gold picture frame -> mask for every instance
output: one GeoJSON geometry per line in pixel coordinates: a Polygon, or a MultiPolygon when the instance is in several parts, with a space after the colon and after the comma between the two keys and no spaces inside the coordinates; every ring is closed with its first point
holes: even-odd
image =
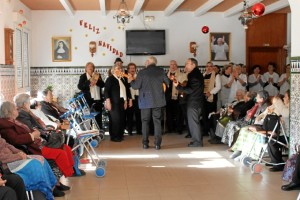
{"type": "Polygon", "coordinates": [[[210,45],[210,60],[213,61],[230,61],[231,51],[231,42],[230,33],[226,32],[218,32],[216,33],[210,33],[209,43],[210,45]]]}
{"type": "Polygon", "coordinates": [[[72,60],[71,57],[71,37],[52,37],[52,61],[55,62],[69,62],[72,60]]]}

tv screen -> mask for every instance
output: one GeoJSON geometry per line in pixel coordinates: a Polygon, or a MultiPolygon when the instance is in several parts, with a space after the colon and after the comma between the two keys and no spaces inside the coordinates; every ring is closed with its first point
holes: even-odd
{"type": "Polygon", "coordinates": [[[165,35],[165,30],[126,30],[126,55],[164,55],[166,54],[165,35]]]}

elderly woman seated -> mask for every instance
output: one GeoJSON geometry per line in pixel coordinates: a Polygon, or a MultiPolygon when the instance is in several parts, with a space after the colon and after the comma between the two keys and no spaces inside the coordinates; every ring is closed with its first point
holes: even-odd
{"type": "Polygon", "coordinates": [[[59,120],[51,116],[46,116],[41,110],[41,103],[35,99],[31,101],[30,110],[32,113],[40,119],[42,120],[42,121],[46,126],[47,127],[53,127],[53,129],[55,129],[60,128],[61,124],[59,120]]]}
{"type": "Polygon", "coordinates": [[[234,139],[237,135],[239,132],[240,128],[249,125],[253,123],[253,119],[257,117],[260,114],[265,111],[265,110],[268,106],[269,98],[268,92],[267,92],[263,90],[257,93],[256,99],[256,103],[251,109],[247,111],[247,113],[245,117],[239,120],[230,122],[227,124],[223,133],[222,140],[223,143],[228,144],[228,146],[232,146],[234,139]]]}
{"type": "MultiPolygon", "coordinates": [[[[18,111],[13,103],[5,101],[7,102],[3,102],[0,108],[0,135],[9,143],[13,145],[19,147],[23,145],[27,147],[29,152],[33,154],[42,155],[47,159],[54,160],[59,169],[58,171],[53,168],[55,176],[59,179],[62,175],[61,173],[67,177],[72,176],[74,172],[73,169],[74,162],[72,152],[69,146],[63,145],[57,148],[53,148],[40,137],[40,133],[37,129],[33,129],[20,122],[16,119],[18,115],[18,111]]],[[[59,133],[52,133],[55,134],[61,134],[59,133]]]]}
{"type": "Polygon", "coordinates": [[[47,161],[41,156],[36,155],[30,156],[27,155],[18,149],[13,146],[9,144],[0,136],[0,160],[3,164],[4,170],[8,169],[9,171],[18,175],[23,179],[27,191],[28,190],[38,190],[42,192],[45,196],[47,200],[54,200],[53,194],[57,194],[58,190],[55,186],[57,181],[47,161]],[[52,194],[53,187],[55,189],[52,194]]]}
{"type": "MultiPolygon", "coordinates": [[[[289,108],[285,105],[280,97],[274,97],[272,101],[272,105],[270,106],[262,113],[257,117],[254,124],[257,124],[254,126],[247,126],[242,128],[236,142],[233,146],[232,149],[234,152],[231,157],[236,159],[234,160],[238,160],[246,155],[252,157],[253,159],[257,159],[260,153],[262,146],[264,142],[264,136],[258,135],[258,132],[262,134],[266,134],[266,132],[261,125],[263,124],[265,117],[269,114],[275,115],[282,116],[283,120],[282,122],[283,128],[286,132],[286,123],[288,123],[289,108]]],[[[279,171],[283,170],[284,165],[276,165],[272,168],[270,168],[270,171],[279,171]]],[[[268,155],[271,155],[271,162],[276,162],[272,156],[271,150],[268,155]]],[[[279,161],[283,162],[282,158],[279,158],[279,161]]],[[[271,128],[272,130],[275,128],[271,126],[271,128]]],[[[284,133],[279,133],[282,134],[284,133]]],[[[267,144],[270,145],[272,144],[267,144]]]]}
{"type": "Polygon", "coordinates": [[[214,129],[213,130],[213,134],[211,134],[215,136],[215,140],[213,137],[210,142],[210,143],[214,144],[218,144],[221,143],[221,138],[222,138],[225,127],[229,121],[235,121],[240,119],[244,117],[249,109],[254,106],[254,98],[256,95],[256,93],[250,92],[246,92],[246,95],[244,91],[245,90],[237,90],[236,95],[236,100],[231,103],[226,108],[222,110],[221,114],[216,114],[212,116],[211,120],[213,120],[215,125],[214,129]]]}

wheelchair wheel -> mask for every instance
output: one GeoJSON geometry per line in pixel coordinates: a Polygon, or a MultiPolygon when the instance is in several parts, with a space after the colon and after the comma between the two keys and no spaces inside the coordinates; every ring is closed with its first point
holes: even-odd
{"type": "Polygon", "coordinates": [[[263,168],[262,164],[255,162],[256,163],[252,163],[250,169],[252,173],[256,174],[260,174],[262,172],[263,168]]]}
{"type": "Polygon", "coordinates": [[[252,159],[251,157],[247,156],[246,156],[241,159],[241,160],[244,166],[249,167],[251,165],[252,159]]]}

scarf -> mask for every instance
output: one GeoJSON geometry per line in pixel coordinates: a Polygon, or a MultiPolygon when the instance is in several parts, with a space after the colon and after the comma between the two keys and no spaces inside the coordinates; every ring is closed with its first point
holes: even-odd
{"type": "MultiPolygon", "coordinates": [[[[211,74],[210,78],[207,82],[205,79],[205,84],[204,93],[210,92],[214,87],[215,85],[215,79],[216,75],[214,71],[212,71],[211,74]]],[[[211,94],[207,99],[208,102],[213,102],[213,94],[211,94]]]]}
{"type": "MultiPolygon", "coordinates": [[[[92,86],[90,86],[90,88],[91,98],[95,100],[100,100],[100,87],[99,87],[96,85],[92,86]]],[[[91,78],[91,76],[87,73],[86,72],[87,79],[90,80],[91,78]]]]}

